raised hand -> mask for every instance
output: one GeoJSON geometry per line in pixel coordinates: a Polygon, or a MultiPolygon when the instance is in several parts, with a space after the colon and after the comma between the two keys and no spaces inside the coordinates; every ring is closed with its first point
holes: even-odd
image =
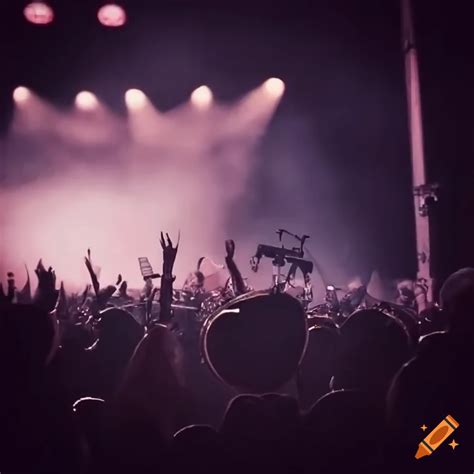
{"type": "Polygon", "coordinates": [[[234,257],[235,249],[235,242],[232,240],[226,240],[225,242],[225,246],[227,254],[227,257],[232,259],[234,257]]]}
{"type": "Polygon", "coordinates": [[[64,284],[65,283],[61,282],[59,293],[56,304],[55,309],[56,317],[60,320],[69,320],[70,316],[68,302],[65,290],[64,284]]]}
{"type": "Polygon", "coordinates": [[[92,266],[91,253],[90,248],[87,251],[87,257],[85,257],[85,263],[91,278],[92,285],[94,289],[95,297],[96,295],[95,302],[93,306],[93,311],[97,312],[105,308],[110,298],[115,292],[117,290],[117,286],[122,282],[122,276],[123,275],[119,274],[116,281],[116,285],[109,285],[101,289],[99,281],[97,275],[92,266]]]}
{"type": "Polygon", "coordinates": [[[0,303],[6,303],[10,302],[7,297],[3,289],[3,286],[1,282],[0,283],[0,303]]]}
{"type": "Polygon", "coordinates": [[[50,312],[55,308],[56,303],[58,296],[58,292],[56,289],[56,276],[54,270],[50,266],[47,271],[41,259],[40,259],[35,270],[38,280],[38,284],[35,295],[34,302],[38,305],[50,312]]]}
{"type": "Polygon", "coordinates": [[[89,284],[87,284],[84,290],[81,295],[79,302],[79,306],[84,306],[86,302],[88,295],[91,289],[91,285],[89,284]]]}
{"type": "Polygon", "coordinates": [[[35,270],[35,272],[38,278],[38,286],[45,290],[50,290],[55,289],[56,277],[55,273],[51,266],[50,266],[47,271],[43,264],[42,259],[40,259],[35,270]]]}
{"type": "Polygon", "coordinates": [[[92,266],[91,255],[90,249],[88,249],[87,252],[87,257],[85,257],[85,263],[91,278],[91,280],[94,290],[95,294],[98,295],[100,287],[99,281],[97,276],[92,266]]]}
{"type": "Polygon", "coordinates": [[[12,303],[14,299],[15,295],[15,285],[14,276],[12,272],[8,272],[7,277],[7,293],[4,292],[2,284],[0,282],[0,302],[7,303],[12,303]]]}
{"type": "Polygon", "coordinates": [[[164,237],[163,232],[161,232],[161,236],[160,241],[163,252],[163,275],[168,278],[172,277],[172,273],[174,264],[176,257],[180,239],[178,235],[178,244],[174,248],[168,233],[166,233],[166,241],[164,237]]]}
{"type": "Polygon", "coordinates": [[[7,275],[7,280],[8,296],[13,300],[15,295],[16,289],[15,282],[15,278],[13,273],[12,272],[8,272],[7,275]]]}
{"type": "Polygon", "coordinates": [[[239,270],[236,264],[233,259],[235,252],[235,242],[230,239],[225,241],[226,253],[226,263],[231,277],[232,285],[234,292],[236,296],[244,293],[247,291],[245,283],[239,270]]]}
{"type": "Polygon", "coordinates": [[[127,297],[127,290],[128,286],[127,281],[122,281],[120,285],[118,290],[121,297],[127,297]]]}
{"type": "Polygon", "coordinates": [[[171,319],[173,314],[171,305],[173,296],[173,282],[174,278],[172,273],[174,264],[176,257],[179,244],[179,235],[177,244],[175,248],[167,232],[166,235],[166,241],[162,231],[160,240],[163,253],[163,273],[161,278],[160,303],[160,322],[165,323],[169,322],[171,319]]]}
{"type": "Polygon", "coordinates": [[[28,267],[25,265],[27,279],[25,284],[23,288],[19,291],[17,293],[17,302],[20,303],[31,304],[32,300],[31,287],[29,274],[28,267]]]}

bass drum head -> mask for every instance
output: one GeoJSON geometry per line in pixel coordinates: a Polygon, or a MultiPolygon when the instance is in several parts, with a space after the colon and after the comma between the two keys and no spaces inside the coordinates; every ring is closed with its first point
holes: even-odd
{"type": "Polygon", "coordinates": [[[305,312],[298,300],[286,294],[270,294],[266,292],[256,292],[238,297],[228,303],[205,322],[201,333],[202,354],[211,371],[225,383],[239,390],[258,393],[276,390],[294,376],[305,351],[308,334],[305,312]]]}

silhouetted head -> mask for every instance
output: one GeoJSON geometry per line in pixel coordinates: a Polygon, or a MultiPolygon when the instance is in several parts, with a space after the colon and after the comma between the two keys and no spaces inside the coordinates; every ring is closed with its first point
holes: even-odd
{"type": "Polygon", "coordinates": [[[299,427],[300,421],[300,414],[298,402],[295,398],[289,395],[274,393],[268,393],[261,396],[265,413],[267,427],[270,439],[283,439],[293,435],[299,427]]]}
{"type": "Polygon", "coordinates": [[[376,459],[379,453],[380,437],[382,430],[382,418],[368,397],[361,392],[350,390],[339,390],[327,394],[319,399],[312,407],[305,417],[303,423],[302,437],[308,462],[313,466],[314,472],[319,472],[321,468],[325,472],[329,469],[333,472],[345,472],[341,469],[352,467],[347,471],[360,472],[357,468],[369,464],[371,459],[376,459]]]}
{"type": "Polygon", "coordinates": [[[95,428],[104,411],[105,405],[104,399],[92,397],[84,397],[74,401],[73,408],[73,412],[86,433],[95,428]]]}
{"type": "Polygon", "coordinates": [[[182,349],[176,336],[166,326],[158,325],[149,331],[139,343],[125,370],[122,382],[117,393],[117,411],[125,418],[140,420],[152,424],[164,439],[170,439],[179,426],[183,426],[186,416],[186,395],[182,373],[182,349]]]}
{"type": "Polygon", "coordinates": [[[181,448],[179,449],[182,453],[186,453],[186,449],[206,448],[215,444],[219,436],[216,430],[209,425],[197,424],[189,425],[177,431],[173,437],[173,445],[181,448]]]}
{"type": "Polygon", "coordinates": [[[76,401],[73,405],[73,412],[75,415],[80,434],[87,445],[88,455],[92,454],[100,449],[100,442],[103,416],[104,418],[105,403],[103,399],[90,397],[85,397],[76,401]]]}
{"type": "Polygon", "coordinates": [[[56,331],[54,319],[43,309],[31,304],[2,304],[0,311],[0,362],[5,369],[2,374],[9,373],[13,376],[13,372],[20,374],[33,376],[40,372],[51,359],[55,348],[55,339],[56,331]]]}
{"type": "Polygon", "coordinates": [[[148,374],[150,383],[168,375],[171,375],[181,382],[181,368],[183,355],[182,349],[176,336],[165,325],[158,325],[153,328],[145,335],[137,346],[130,361],[127,371],[128,376],[134,376],[144,372],[148,374]]]}
{"type": "Polygon", "coordinates": [[[446,311],[451,329],[468,329],[472,331],[474,312],[474,268],[463,268],[449,276],[443,285],[440,291],[440,298],[443,311],[446,311]]]}
{"type": "Polygon", "coordinates": [[[209,474],[217,473],[223,471],[221,462],[225,457],[222,452],[222,447],[219,433],[209,425],[196,425],[187,426],[177,431],[174,435],[171,446],[171,470],[178,472],[205,472],[209,474]]]}
{"type": "Polygon", "coordinates": [[[273,393],[269,393],[260,396],[252,395],[239,395],[232,399],[229,404],[221,427],[220,432],[227,437],[233,439],[241,439],[265,441],[281,440],[292,434],[294,434],[299,425],[299,409],[297,401],[291,396],[273,393]]]}
{"type": "Polygon", "coordinates": [[[263,404],[263,400],[259,395],[243,394],[235,397],[230,401],[226,410],[224,418],[220,428],[220,433],[228,438],[241,439],[260,439],[265,436],[263,428],[264,417],[263,404]]]}
{"type": "Polygon", "coordinates": [[[101,312],[98,326],[99,332],[99,338],[97,346],[101,350],[117,350],[128,353],[128,357],[130,357],[138,343],[144,335],[144,329],[137,322],[130,313],[124,310],[112,307],[114,308],[108,308],[101,312]]]}

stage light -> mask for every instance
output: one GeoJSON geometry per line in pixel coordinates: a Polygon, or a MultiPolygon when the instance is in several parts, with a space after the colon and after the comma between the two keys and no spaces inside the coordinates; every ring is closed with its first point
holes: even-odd
{"type": "Polygon", "coordinates": [[[88,91],[82,91],[77,94],[75,100],[75,104],[78,109],[85,111],[90,111],[98,107],[98,101],[95,95],[88,91]]]}
{"type": "Polygon", "coordinates": [[[129,89],[125,95],[125,101],[127,106],[131,109],[137,110],[143,108],[145,105],[147,100],[145,94],[141,90],[137,89],[129,89]]]}
{"type": "Polygon", "coordinates": [[[16,103],[23,103],[27,101],[31,96],[31,93],[29,89],[23,86],[19,86],[14,89],[13,94],[13,98],[16,103]]]}
{"type": "Polygon", "coordinates": [[[109,27],[118,27],[124,25],[126,21],[126,14],[124,9],[120,5],[114,4],[106,4],[99,9],[97,15],[99,22],[103,25],[109,27]]]}
{"type": "Polygon", "coordinates": [[[271,96],[276,98],[281,97],[285,89],[285,85],[283,81],[282,80],[278,78],[273,77],[265,81],[263,85],[265,89],[271,96]]]}
{"type": "Polygon", "coordinates": [[[47,3],[38,1],[30,3],[24,8],[23,12],[26,19],[30,22],[34,24],[43,25],[48,24],[52,22],[54,17],[54,13],[51,7],[47,3]]]}
{"type": "Polygon", "coordinates": [[[213,97],[211,90],[207,86],[203,85],[194,90],[191,96],[191,102],[197,107],[201,109],[208,109],[211,104],[213,97]]]}

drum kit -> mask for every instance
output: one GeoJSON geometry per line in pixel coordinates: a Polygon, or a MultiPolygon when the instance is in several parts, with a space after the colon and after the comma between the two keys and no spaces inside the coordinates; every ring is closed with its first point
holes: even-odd
{"type": "MultiPolygon", "coordinates": [[[[174,290],[173,301],[174,317],[170,326],[182,339],[198,343],[202,361],[219,380],[236,389],[251,392],[260,392],[276,390],[293,377],[303,359],[311,330],[322,327],[337,330],[353,313],[369,309],[376,310],[399,321],[410,337],[417,339],[417,316],[405,308],[381,302],[370,297],[363,286],[348,291],[339,299],[338,294],[342,289],[327,284],[323,303],[312,306],[313,296],[311,277],[314,265],[312,261],[304,258],[304,245],[307,235],[301,237],[279,228],[280,244],[283,235],[288,235],[298,242],[298,247],[287,248],[282,244],[278,246],[260,244],[250,262],[251,269],[256,273],[263,258],[271,259],[273,269],[271,285],[267,290],[249,290],[243,294],[236,295],[230,277],[223,288],[203,290],[202,279],[198,271],[195,278],[188,279],[184,289],[174,290]],[[303,274],[303,286],[298,287],[295,283],[298,269],[303,274]],[[289,270],[284,273],[285,266],[289,270]]],[[[151,302],[128,303],[120,307],[130,312],[141,324],[148,326],[159,322],[159,306],[157,294],[153,293],[151,302]]],[[[141,267],[149,265],[141,259],[141,267]]],[[[148,273],[155,278],[150,266],[148,273]]]]}

